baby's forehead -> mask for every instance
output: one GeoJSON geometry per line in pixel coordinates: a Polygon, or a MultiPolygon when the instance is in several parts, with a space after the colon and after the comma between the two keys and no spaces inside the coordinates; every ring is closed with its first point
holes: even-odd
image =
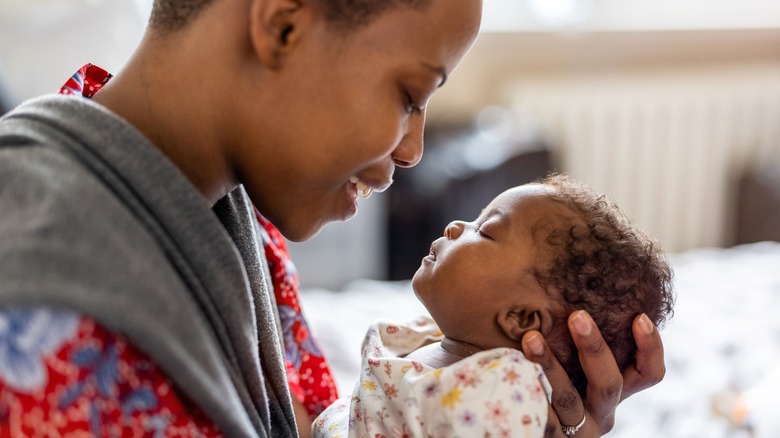
{"type": "Polygon", "coordinates": [[[485,210],[498,210],[505,214],[512,216],[512,219],[519,218],[526,223],[533,220],[546,218],[550,215],[561,215],[570,216],[572,220],[577,219],[573,211],[562,198],[560,193],[553,187],[544,184],[532,183],[511,188],[500,194],[487,206],[485,210]]]}
{"type": "Polygon", "coordinates": [[[540,199],[559,192],[552,186],[540,183],[530,183],[513,187],[506,190],[495,198],[494,201],[513,202],[517,202],[528,199],[540,199]]]}
{"type": "Polygon", "coordinates": [[[574,225],[586,225],[583,217],[556,188],[542,184],[528,184],[509,189],[497,197],[491,205],[494,209],[502,210],[509,218],[513,228],[517,231],[530,236],[534,245],[543,245],[546,249],[549,236],[558,232],[567,232],[574,225]]]}

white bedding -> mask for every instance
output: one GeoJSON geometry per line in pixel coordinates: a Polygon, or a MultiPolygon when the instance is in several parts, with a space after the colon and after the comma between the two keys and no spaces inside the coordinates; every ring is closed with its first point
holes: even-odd
{"type": "MultiPolygon", "coordinates": [[[[742,394],[756,437],[775,436],[780,427],[780,411],[775,400],[780,391],[780,244],[765,242],[728,249],[702,249],[671,256],[678,299],[674,317],[662,332],[666,354],[667,375],[662,383],[625,401],[617,410],[617,423],[610,437],[729,437],[748,436],[714,413],[714,402],[731,409],[730,394],[742,394]]],[[[377,319],[406,320],[426,312],[411,291],[409,282],[358,281],[337,292],[311,288],[302,292],[303,306],[312,328],[334,369],[341,394],[347,396],[358,373],[360,344],[368,324],[377,319]]]]}

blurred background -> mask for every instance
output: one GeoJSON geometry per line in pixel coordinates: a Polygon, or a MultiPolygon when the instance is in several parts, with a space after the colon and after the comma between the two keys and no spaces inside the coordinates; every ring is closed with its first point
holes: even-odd
{"type": "MultiPolygon", "coordinates": [[[[394,188],[361,204],[361,213],[351,222],[328,225],[313,241],[291,246],[304,286],[339,288],[355,278],[406,279],[413,274],[430,243],[451,219],[473,219],[485,203],[505,188],[536,179],[551,169],[571,174],[613,198],[634,220],[659,239],[669,252],[779,238],[780,208],[767,200],[780,198],[771,186],[780,139],[780,1],[771,0],[485,0],[483,28],[478,41],[429,106],[425,160],[415,169],[398,171],[394,188]]],[[[0,5],[0,106],[7,108],[27,98],[55,91],[83,62],[93,62],[113,72],[119,71],[141,36],[151,5],[151,0],[1,0],[0,5]]]]}
{"type": "MultiPolygon", "coordinates": [[[[327,225],[311,242],[290,245],[305,290],[302,295],[312,327],[333,365],[343,393],[348,393],[359,365],[357,352],[365,329],[374,319],[411,317],[424,312],[407,283],[386,280],[409,280],[446,224],[453,219],[472,220],[489,200],[508,187],[534,180],[553,170],[568,173],[614,199],[633,220],[659,239],[672,257],[678,294],[675,317],[664,332],[668,376],[652,391],[645,391],[622,404],[613,436],[738,437],[776,437],[780,422],[775,400],[780,384],[780,268],[780,243],[760,242],[780,240],[780,0],[485,0],[483,28],[474,46],[429,106],[425,157],[416,168],[397,171],[393,188],[360,202],[360,213],[352,221],[327,225]]],[[[0,0],[0,113],[29,98],[54,91],[86,61],[117,73],[142,35],[152,0],[0,0]]]]}
{"type": "Polygon", "coordinates": [[[738,243],[780,239],[780,217],[777,166],[780,149],[780,1],[771,0],[486,0],[483,28],[476,44],[429,106],[425,157],[417,168],[397,171],[396,183],[389,192],[371,198],[353,223],[330,225],[315,241],[293,246],[304,284],[337,288],[354,277],[410,279],[430,245],[452,219],[473,219],[490,199],[506,188],[535,179],[552,169],[568,173],[613,198],[633,220],[659,239],[668,252],[679,252],[698,247],[727,247],[738,243]],[[332,257],[330,267],[322,254],[342,251],[344,257],[332,257]]]}

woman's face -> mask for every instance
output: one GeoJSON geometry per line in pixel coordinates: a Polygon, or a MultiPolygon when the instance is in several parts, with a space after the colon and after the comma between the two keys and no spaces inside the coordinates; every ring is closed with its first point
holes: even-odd
{"type": "Polygon", "coordinates": [[[430,5],[421,9],[399,6],[382,13],[366,26],[351,30],[338,30],[321,19],[314,19],[293,48],[281,58],[279,69],[271,74],[271,85],[283,91],[271,112],[267,108],[257,109],[263,128],[246,129],[243,151],[235,160],[237,176],[260,211],[274,223],[287,238],[296,241],[308,239],[329,221],[350,219],[357,211],[358,186],[365,185],[378,192],[390,187],[395,166],[414,166],[420,160],[423,150],[422,140],[426,106],[433,93],[440,87],[473,42],[478,30],[481,14],[481,0],[430,0],[430,5]]]}

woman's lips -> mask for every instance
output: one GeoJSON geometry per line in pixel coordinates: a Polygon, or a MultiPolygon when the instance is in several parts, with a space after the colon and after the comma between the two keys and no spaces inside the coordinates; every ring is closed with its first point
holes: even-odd
{"type": "Polygon", "coordinates": [[[356,175],[349,177],[348,182],[357,190],[358,194],[367,199],[372,193],[376,192],[380,193],[385,191],[393,184],[392,172],[388,174],[374,175],[369,176],[369,175],[360,176],[356,175]]]}
{"type": "Polygon", "coordinates": [[[373,189],[364,183],[358,178],[355,176],[349,177],[349,182],[353,184],[356,188],[357,192],[365,199],[369,198],[373,192],[373,189]]]}

